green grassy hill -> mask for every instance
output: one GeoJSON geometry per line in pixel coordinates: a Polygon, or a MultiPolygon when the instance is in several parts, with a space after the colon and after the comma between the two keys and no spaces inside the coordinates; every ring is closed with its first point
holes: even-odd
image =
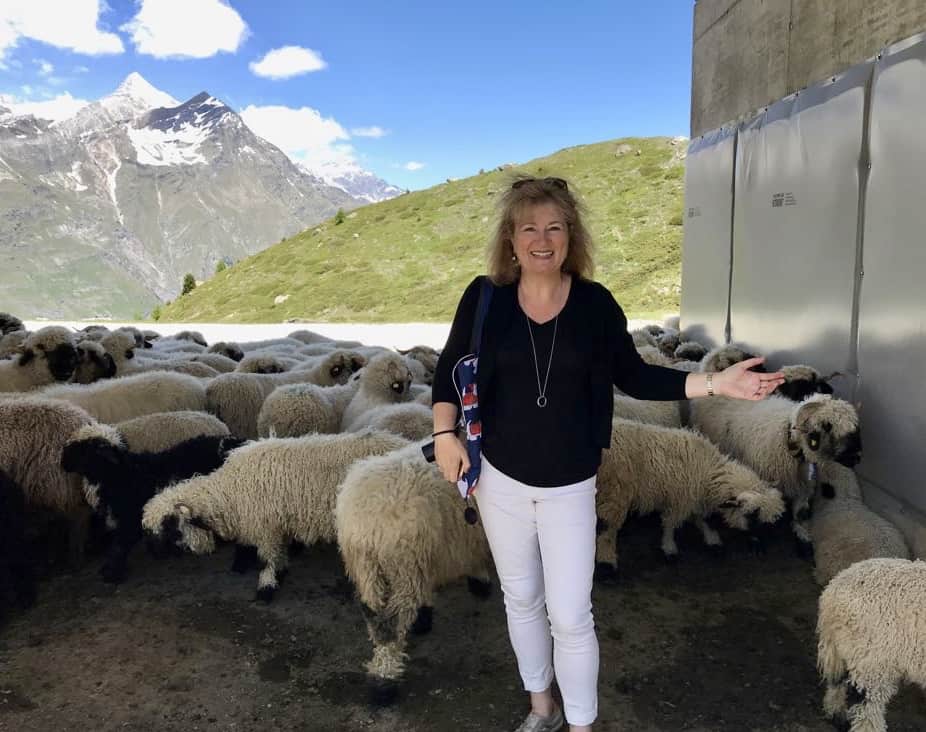
{"type": "Polygon", "coordinates": [[[310,321],[397,322],[450,321],[463,288],[474,276],[485,271],[485,254],[498,196],[515,172],[565,177],[586,203],[589,225],[596,243],[596,279],[608,286],[631,318],[658,315],[679,308],[685,143],[666,138],[630,138],[570,148],[507,170],[495,170],[357,209],[338,225],[333,218],[235,264],[161,310],[160,320],[199,322],[280,322],[293,318],[310,321]],[[273,302],[280,296],[289,296],[278,305],[273,302]]]}

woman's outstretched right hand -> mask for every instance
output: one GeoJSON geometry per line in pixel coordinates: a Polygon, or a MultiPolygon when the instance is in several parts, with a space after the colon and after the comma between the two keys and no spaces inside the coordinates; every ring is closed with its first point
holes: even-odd
{"type": "Polygon", "coordinates": [[[449,433],[438,435],[434,438],[435,446],[435,461],[444,478],[450,482],[455,483],[470,469],[470,462],[465,448],[461,441],[454,434],[449,433]]]}

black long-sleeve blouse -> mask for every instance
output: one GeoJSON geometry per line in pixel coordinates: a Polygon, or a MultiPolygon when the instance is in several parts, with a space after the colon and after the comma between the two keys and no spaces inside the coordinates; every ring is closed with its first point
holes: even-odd
{"type": "MultiPolygon", "coordinates": [[[[557,319],[553,342],[554,320],[541,324],[530,321],[517,302],[517,284],[495,287],[483,331],[477,377],[482,427],[482,454],[508,476],[534,486],[556,486],[577,482],[594,475],[600,463],[600,449],[609,447],[613,409],[613,384],[632,397],[651,400],[684,400],[686,372],[646,364],[640,357],[627,330],[627,318],[609,291],[599,283],[574,278],[567,301],[557,319]],[[545,393],[547,405],[539,408],[537,397],[545,379],[548,362],[550,370],[545,393]]],[[[476,278],[465,290],[436,369],[432,393],[434,402],[459,403],[452,379],[453,366],[468,350],[482,278],[476,278]]]]}

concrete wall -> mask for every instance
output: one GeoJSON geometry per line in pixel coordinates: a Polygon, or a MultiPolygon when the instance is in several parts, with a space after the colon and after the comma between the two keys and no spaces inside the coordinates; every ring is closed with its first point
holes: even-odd
{"type": "Polygon", "coordinates": [[[692,138],[727,122],[744,118],[770,103],[876,55],[884,46],[926,30],[926,2],[922,0],[697,0],[694,10],[691,128],[692,138]]]}

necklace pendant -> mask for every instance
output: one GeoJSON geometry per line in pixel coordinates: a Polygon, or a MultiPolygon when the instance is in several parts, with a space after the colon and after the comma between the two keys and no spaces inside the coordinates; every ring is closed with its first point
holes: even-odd
{"type": "Polygon", "coordinates": [[[547,398],[542,395],[537,398],[536,402],[538,407],[543,408],[547,405],[547,398]]]}

